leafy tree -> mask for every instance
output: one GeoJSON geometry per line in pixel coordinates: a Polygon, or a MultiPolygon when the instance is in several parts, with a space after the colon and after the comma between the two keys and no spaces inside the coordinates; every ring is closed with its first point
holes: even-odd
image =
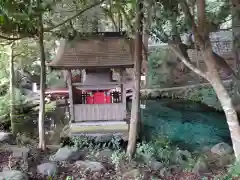
{"type": "MultiPolygon", "coordinates": [[[[2,34],[0,37],[1,38],[9,40],[17,40],[28,37],[29,38],[38,38],[38,42],[40,51],[39,51],[41,66],[40,98],[39,121],[39,147],[45,150],[44,133],[43,125],[44,117],[44,93],[46,76],[45,59],[46,59],[44,47],[44,32],[50,32],[53,34],[63,37],[69,36],[69,33],[53,32],[53,30],[58,28],[69,22],[73,19],[84,13],[86,11],[102,3],[104,1],[98,1],[92,4],[88,4],[87,7],[80,10],[70,17],[64,20],[57,24],[54,24],[48,16],[53,10],[54,5],[59,3],[55,0],[51,1],[43,2],[41,0],[33,1],[11,1],[4,0],[0,5],[1,6],[2,20],[3,24],[0,26],[0,30],[2,34]],[[49,24],[51,21],[51,26],[45,27],[45,24],[49,24]],[[49,21],[45,22],[43,17],[46,17],[49,21]]],[[[87,0],[83,2],[87,4],[87,0]]]]}
{"type": "Polygon", "coordinates": [[[196,67],[188,61],[186,57],[182,54],[176,46],[172,45],[170,46],[174,53],[181,59],[183,63],[196,73],[208,80],[214,89],[220,102],[225,113],[229,128],[235,154],[237,160],[240,160],[240,144],[238,140],[240,137],[240,128],[238,120],[237,114],[232,103],[231,98],[224,86],[221,80],[217,69],[218,57],[213,52],[209,36],[210,28],[209,30],[207,26],[208,22],[206,14],[206,5],[204,0],[198,0],[197,2],[198,14],[197,25],[190,10],[190,6],[185,1],[181,1],[181,7],[186,17],[190,20],[193,31],[194,37],[196,42],[199,47],[204,58],[204,62],[208,70],[204,71],[196,67]]]}
{"type": "Polygon", "coordinates": [[[136,150],[136,145],[138,133],[138,129],[140,120],[140,92],[141,72],[142,61],[143,43],[143,14],[142,10],[143,6],[143,2],[142,0],[138,0],[137,2],[136,0],[136,16],[135,29],[134,50],[134,76],[133,95],[132,102],[131,117],[130,122],[129,137],[127,149],[127,153],[130,159],[132,158],[136,150]]]}

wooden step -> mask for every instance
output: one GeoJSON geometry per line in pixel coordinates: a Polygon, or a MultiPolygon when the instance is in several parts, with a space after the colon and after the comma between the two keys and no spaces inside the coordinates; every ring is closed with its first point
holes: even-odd
{"type": "Polygon", "coordinates": [[[87,123],[71,123],[70,127],[70,131],[72,134],[79,133],[94,133],[92,134],[99,133],[113,133],[124,132],[128,132],[129,125],[126,122],[122,121],[123,122],[115,123],[105,123],[101,122],[87,123]]]}
{"type": "Polygon", "coordinates": [[[75,121],[77,122],[71,124],[87,126],[104,125],[112,125],[121,124],[125,124],[128,122],[124,121],[93,121],[87,122],[75,121]]]}

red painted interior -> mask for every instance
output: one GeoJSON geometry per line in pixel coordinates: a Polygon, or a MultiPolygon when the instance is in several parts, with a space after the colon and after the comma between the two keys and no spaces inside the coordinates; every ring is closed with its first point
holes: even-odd
{"type": "Polygon", "coordinates": [[[88,91],[88,92],[92,92],[92,94],[91,95],[87,97],[87,104],[110,104],[111,102],[111,97],[109,93],[108,95],[109,90],[103,90],[103,92],[95,92],[93,93],[92,91],[88,91]]]}
{"type": "MultiPolygon", "coordinates": [[[[93,93],[93,91],[92,90],[88,90],[86,91],[90,93],[90,96],[87,97],[87,104],[110,104],[111,102],[110,90],[108,89],[106,90],[102,90],[102,92],[98,92],[98,91],[93,93]]],[[[47,95],[49,94],[54,97],[68,97],[68,89],[66,88],[59,88],[57,89],[47,89],[45,93],[47,95]]],[[[74,104],[78,104],[81,103],[82,100],[81,99],[82,90],[80,90],[75,87],[73,87],[73,92],[74,100],[73,98],[74,104]]]]}

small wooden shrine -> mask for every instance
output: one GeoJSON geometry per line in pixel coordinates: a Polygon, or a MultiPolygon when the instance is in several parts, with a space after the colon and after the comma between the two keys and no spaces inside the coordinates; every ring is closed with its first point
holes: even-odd
{"type": "Polygon", "coordinates": [[[52,69],[59,70],[66,70],[67,74],[67,81],[69,92],[69,102],[71,126],[70,130],[72,135],[78,135],[83,134],[94,135],[110,133],[123,133],[128,132],[128,128],[126,104],[126,86],[129,86],[129,82],[126,73],[126,68],[133,68],[134,63],[133,62],[131,41],[126,38],[124,33],[112,32],[104,32],[84,39],[67,41],[68,40],[63,40],[60,44],[56,57],[49,65],[52,69]],[[113,71],[118,73],[113,76],[113,71]]]}

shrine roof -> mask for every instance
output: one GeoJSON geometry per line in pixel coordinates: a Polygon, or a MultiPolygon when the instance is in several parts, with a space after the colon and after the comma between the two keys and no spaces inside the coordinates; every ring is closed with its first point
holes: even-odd
{"type": "Polygon", "coordinates": [[[72,40],[62,40],[58,49],[57,54],[54,60],[48,64],[51,68],[56,69],[75,69],[79,68],[82,69],[96,67],[100,67],[104,68],[109,67],[109,68],[120,67],[133,67],[134,63],[133,62],[133,41],[122,34],[112,32],[110,33],[106,33],[91,35],[86,34],[86,36],[81,36],[81,38],[76,38],[72,40]]]}

